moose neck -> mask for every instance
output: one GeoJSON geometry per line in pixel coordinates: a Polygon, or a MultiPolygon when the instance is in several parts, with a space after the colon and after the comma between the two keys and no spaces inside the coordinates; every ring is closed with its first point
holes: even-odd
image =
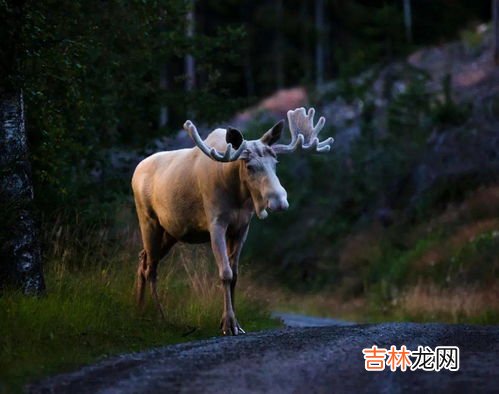
{"type": "Polygon", "coordinates": [[[223,170],[224,187],[232,192],[230,194],[234,196],[238,207],[254,210],[250,192],[247,186],[243,172],[244,161],[240,160],[233,161],[235,162],[224,163],[222,168],[223,170]]]}

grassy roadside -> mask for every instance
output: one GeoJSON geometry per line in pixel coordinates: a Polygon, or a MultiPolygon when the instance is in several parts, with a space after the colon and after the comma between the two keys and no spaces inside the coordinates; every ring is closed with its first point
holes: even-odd
{"type": "MultiPolygon", "coordinates": [[[[208,267],[209,261],[201,260],[199,270],[194,270],[183,252],[163,263],[170,263],[170,267],[164,267],[159,278],[159,290],[167,315],[166,321],[160,320],[154,306],[149,302],[144,311],[140,314],[135,307],[132,291],[134,282],[135,260],[115,262],[105,268],[89,268],[70,270],[57,262],[50,262],[46,274],[48,293],[39,299],[26,297],[16,293],[6,293],[0,300],[0,392],[17,392],[28,382],[52,374],[70,370],[81,365],[90,363],[113,354],[142,350],[153,347],[219,335],[218,325],[222,310],[221,290],[217,285],[216,275],[208,267]]],[[[265,304],[256,301],[241,291],[237,299],[238,318],[245,329],[250,331],[279,326],[279,322],[271,319],[265,304]]]]}
{"type": "Polygon", "coordinates": [[[432,322],[455,324],[487,324],[497,325],[499,321],[499,307],[496,301],[499,295],[499,287],[483,288],[470,288],[442,289],[429,284],[421,284],[410,288],[398,298],[393,300],[381,300],[374,295],[349,299],[344,299],[336,293],[302,294],[289,293],[289,291],[261,289],[261,296],[272,300],[271,304],[273,310],[288,312],[320,317],[327,317],[359,323],[400,322],[417,322],[421,323],[432,322]]]}

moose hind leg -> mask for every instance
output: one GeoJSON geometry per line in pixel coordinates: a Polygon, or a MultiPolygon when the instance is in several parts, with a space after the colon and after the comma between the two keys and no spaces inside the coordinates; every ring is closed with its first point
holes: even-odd
{"type": "Polygon", "coordinates": [[[160,250],[157,259],[152,260],[148,262],[146,271],[145,276],[150,285],[151,293],[153,299],[155,303],[162,318],[165,319],[165,315],[157,292],[157,268],[160,260],[165,256],[166,256],[173,246],[177,241],[173,237],[169,236],[166,232],[164,232],[160,250]]]}
{"type": "Polygon", "coordinates": [[[162,318],[165,319],[165,315],[157,292],[157,268],[159,260],[151,261],[148,265],[145,273],[146,279],[150,283],[151,294],[154,301],[162,318]]]}
{"type": "Polygon", "coordinates": [[[143,249],[139,254],[139,262],[137,271],[136,284],[135,292],[137,304],[141,309],[143,305],[144,293],[146,280],[145,273],[147,266],[146,262],[147,258],[146,251],[143,249]]]}
{"type": "Polygon", "coordinates": [[[151,289],[151,294],[162,317],[164,317],[164,313],[157,293],[157,266],[162,257],[168,252],[175,242],[174,238],[166,237],[164,230],[156,219],[139,213],[139,220],[144,250],[140,254],[140,259],[137,274],[137,284],[136,288],[139,305],[143,300],[145,283],[149,282],[151,289]]]}

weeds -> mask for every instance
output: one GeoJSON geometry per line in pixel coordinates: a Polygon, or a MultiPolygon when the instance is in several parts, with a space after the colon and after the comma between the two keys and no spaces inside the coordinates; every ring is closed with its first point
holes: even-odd
{"type": "Polygon", "coordinates": [[[499,318],[499,312],[495,304],[499,296],[499,290],[498,286],[486,288],[463,287],[443,289],[431,284],[418,284],[406,292],[399,300],[394,313],[401,320],[424,321],[446,321],[452,323],[470,323],[487,324],[496,323],[499,318]]]}
{"type": "MultiPolygon", "coordinates": [[[[42,298],[28,298],[16,292],[6,292],[0,300],[0,391],[19,391],[25,382],[58,372],[62,372],[113,354],[140,350],[156,346],[219,335],[219,319],[222,313],[222,292],[218,285],[218,279],[209,250],[198,248],[176,247],[173,254],[161,263],[158,281],[159,294],[166,313],[165,321],[161,320],[148,293],[144,310],[138,312],[133,295],[139,241],[131,218],[130,225],[119,228],[92,227],[84,229],[63,224],[62,219],[44,229],[45,244],[49,244],[45,274],[48,292],[42,298]]],[[[264,302],[252,298],[244,289],[244,277],[236,301],[238,319],[247,331],[251,331],[278,326],[279,322],[272,320],[264,302]]]]}

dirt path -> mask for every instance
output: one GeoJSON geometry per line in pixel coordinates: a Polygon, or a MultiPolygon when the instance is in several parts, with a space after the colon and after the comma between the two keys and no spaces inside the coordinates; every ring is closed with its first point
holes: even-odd
{"type": "Polygon", "coordinates": [[[236,337],[223,337],[165,347],[145,352],[119,356],[70,374],[56,376],[28,388],[29,393],[157,393],[175,392],[196,393],[235,393],[258,392],[332,393],[363,392],[367,393],[438,392],[454,393],[461,392],[497,392],[497,372],[499,368],[499,327],[433,324],[388,323],[384,324],[318,327],[310,328],[291,328],[254,333],[236,337]],[[418,345],[435,346],[458,346],[460,350],[460,369],[456,372],[397,371],[369,372],[364,370],[363,348],[370,348],[373,344],[383,347],[406,345],[408,349],[416,349],[418,345]]]}

